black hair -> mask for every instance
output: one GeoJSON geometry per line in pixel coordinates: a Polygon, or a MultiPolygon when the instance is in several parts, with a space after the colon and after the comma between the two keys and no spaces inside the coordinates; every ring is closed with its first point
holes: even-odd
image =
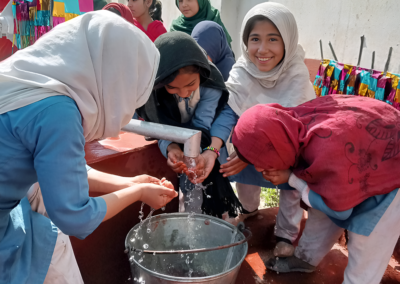
{"type": "Polygon", "coordinates": [[[158,20],[162,22],[163,22],[162,17],[161,19],[162,13],[162,4],[160,0],[153,0],[152,3],[152,4],[149,9],[149,13],[150,15],[153,20],[158,20]]]}
{"type": "Polygon", "coordinates": [[[107,10],[112,12],[120,16],[121,16],[121,14],[117,9],[110,7],[112,8],[108,8],[107,10]]]}
{"type": "Polygon", "coordinates": [[[180,68],[169,75],[159,82],[158,83],[158,84],[154,86],[154,89],[158,89],[167,85],[174,81],[176,77],[180,74],[200,74],[200,76],[201,84],[205,82],[208,79],[209,75],[205,69],[199,66],[195,65],[189,65],[180,68]]]}
{"type": "Polygon", "coordinates": [[[250,34],[254,27],[257,22],[264,21],[272,23],[276,27],[274,23],[268,18],[262,15],[256,15],[248,20],[244,29],[242,39],[247,48],[248,44],[248,42],[250,34]]]}

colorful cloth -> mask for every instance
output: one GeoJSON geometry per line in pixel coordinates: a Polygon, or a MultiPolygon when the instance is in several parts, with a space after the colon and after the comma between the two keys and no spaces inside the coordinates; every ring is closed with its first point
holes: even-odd
{"type": "Polygon", "coordinates": [[[87,12],[93,11],[93,2],[86,0],[54,0],[53,5],[53,25],[54,27],[61,23],[65,22],[83,14],[87,12]]]}
{"type": "Polygon", "coordinates": [[[167,33],[167,31],[165,27],[164,26],[163,22],[156,20],[155,20],[151,23],[148,26],[146,31],[143,26],[135,19],[134,20],[134,24],[146,34],[153,42],[161,35],[167,33]]]}
{"type": "MultiPolygon", "coordinates": [[[[232,39],[228,31],[225,27],[221,19],[219,11],[211,5],[210,0],[198,0],[199,10],[195,16],[188,18],[181,14],[177,19],[173,20],[171,26],[170,31],[181,31],[186,33],[190,35],[197,24],[201,22],[206,20],[215,22],[220,25],[223,29],[225,33],[229,46],[231,46],[232,39]]],[[[179,0],[176,0],[176,5],[179,10],[179,0]]]]}
{"type": "Polygon", "coordinates": [[[321,195],[327,206],[336,211],[343,211],[354,207],[370,197],[388,193],[400,186],[400,176],[392,174],[400,163],[400,112],[386,104],[377,100],[354,96],[332,95],[319,98],[292,108],[285,108],[277,104],[255,106],[243,114],[234,130],[232,141],[241,155],[257,167],[265,169],[274,169],[282,170],[292,168],[296,176],[306,181],[311,190],[321,195]]]}

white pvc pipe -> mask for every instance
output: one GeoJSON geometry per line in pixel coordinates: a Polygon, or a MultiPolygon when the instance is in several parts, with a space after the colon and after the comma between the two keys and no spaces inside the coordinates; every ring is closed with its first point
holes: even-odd
{"type": "Polygon", "coordinates": [[[197,157],[200,153],[201,131],[188,129],[184,128],[171,126],[132,119],[126,126],[122,128],[122,132],[123,131],[134,133],[141,135],[158,139],[162,139],[178,143],[184,144],[184,155],[187,157],[193,158],[197,157]]]}

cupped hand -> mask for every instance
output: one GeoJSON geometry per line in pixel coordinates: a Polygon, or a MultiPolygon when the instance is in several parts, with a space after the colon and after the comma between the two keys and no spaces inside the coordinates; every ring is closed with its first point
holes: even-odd
{"type": "Polygon", "coordinates": [[[178,196],[178,193],[172,188],[168,188],[164,186],[153,184],[140,184],[144,187],[142,187],[140,200],[155,209],[158,209],[165,206],[168,203],[174,198],[178,196]]]}
{"type": "MultiPolygon", "coordinates": [[[[192,182],[194,184],[196,184],[200,182],[198,180],[203,177],[206,163],[204,156],[201,153],[199,156],[195,158],[195,165],[196,166],[187,168],[187,171],[185,172],[190,182],[192,182]]],[[[187,165],[189,164],[190,166],[191,162],[191,161],[188,160],[192,158],[185,157],[185,161],[187,165]]]]}
{"type": "Polygon", "coordinates": [[[192,184],[193,183],[202,183],[209,175],[214,167],[216,158],[218,157],[216,153],[211,151],[206,151],[201,154],[201,155],[204,159],[204,166],[202,170],[203,172],[203,174],[197,177],[198,178],[192,181],[191,179],[192,184]]]}
{"type": "Polygon", "coordinates": [[[224,164],[221,165],[220,173],[223,173],[223,177],[227,177],[238,174],[239,173],[245,168],[249,165],[248,164],[239,159],[239,158],[235,152],[231,154],[229,158],[227,158],[228,162],[224,164]]]}
{"type": "Polygon", "coordinates": [[[134,176],[136,177],[129,178],[132,183],[148,183],[157,184],[161,184],[161,180],[157,178],[144,174],[145,175],[134,176]]]}
{"type": "Polygon", "coordinates": [[[187,171],[187,167],[183,161],[184,155],[184,154],[180,148],[173,148],[168,151],[168,157],[167,164],[175,173],[179,174],[186,173],[187,171]]]}
{"type": "Polygon", "coordinates": [[[269,170],[263,170],[262,173],[264,178],[269,181],[275,185],[283,184],[288,182],[290,175],[292,171],[289,169],[285,170],[281,170],[271,169],[269,170]]]}

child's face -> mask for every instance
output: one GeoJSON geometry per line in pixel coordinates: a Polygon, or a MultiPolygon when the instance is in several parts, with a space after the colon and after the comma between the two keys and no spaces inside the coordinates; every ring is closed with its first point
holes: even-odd
{"type": "Polygon", "coordinates": [[[145,14],[147,13],[148,15],[148,10],[152,3],[152,0],[128,0],[128,4],[127,5],[131,12],[133,17],[135,18],[139,18],[145,14]]]}
{"type": "Polygon", "coordinates": [[[195,16],[198,13],[199,9],[199,5],[197,0],[179,0],[179,9],[184,16],[188,18],[195,16]]]}
{"type": "Polygon", "coordinates": [[[190,74],[178,74],[174,81],[167,85],[165,87],[168,93],[173,94],[177,94],[179,97],[184,98],[190,97],[190,96],[194,90],[195,91],[199,87],[200,83],[200,75],[197,73],[194,73],[190,74]]]}
{"type": "Polygon", "coordinates": [[[265,72],[271,71],[274,67],[278,65],[284,56],[285,48],[283,40],[278,30],[272,22],[266,21],[259,21],[255,23],[253,30],[250,33],[248,41],[248,54],[250,59],[257,67],[260,71],[265,72]]]}

